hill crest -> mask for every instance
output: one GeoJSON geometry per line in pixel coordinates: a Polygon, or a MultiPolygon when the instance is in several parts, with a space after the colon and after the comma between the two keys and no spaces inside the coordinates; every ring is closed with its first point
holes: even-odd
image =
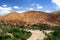
{"type": "Polygon", "coordinates": [[[56,23],[59,21],[54,20],[54,18],[55,16],[51,14],[50,16],[48,13],[47,13],[39,11],[30,11],[21,13],[13,12],[12,12],[8,14],[1,17],[0,18],[0,23],[11,24],[17,25],[16,24],[22,25],[20,24],[25,25],[26,23],[26,25],[30,24],[28,25],[39,24],[43,24],[54,25],[58,25],[60,23],[56,23]],[[52,16],[51,17],[51,15],[52,15],[52,16]],[[53,16],[54,16],[54,17],[53,18],[53,16]]]}

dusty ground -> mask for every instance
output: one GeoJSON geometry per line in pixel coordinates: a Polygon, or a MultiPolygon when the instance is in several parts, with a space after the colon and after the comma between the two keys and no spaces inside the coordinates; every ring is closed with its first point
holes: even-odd
{"type": "MultiPolygon", "coordinates": [[[[43,40],[45,36],[45,35],[42,31],[36,30],[27,30],[30,31],[32,33],[31,37],[26,40],[43,40]]],[[[50,33],[52,31],[46,31],[44,32],[50,33]]]]}

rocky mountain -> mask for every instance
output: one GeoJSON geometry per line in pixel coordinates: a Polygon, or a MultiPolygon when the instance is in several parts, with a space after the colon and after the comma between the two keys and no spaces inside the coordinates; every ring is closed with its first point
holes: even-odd
{"type": "Polygon", "coordinates": [[[60,14],[54,15],[56,14],[51,13],[51,14],[45,12],[37,11],[29,11],[27,12],[19,13],[15,12],[12,12],[6,15],[2,16],[0,16],[0,24],[15,25],[28,25],[39,24],[43,24],[46,25],[44,24],[53,25],[60,25],[60,19],[59,21],[60,17],[60,14]]]}
{"type": "Polygon", "coordinates": [[[54,18],[55,21],[54,22],[60,25],[60,11],[55,11],[57,12],[53,12],[52,15],[53,15],[52,18],[54,18]]]}

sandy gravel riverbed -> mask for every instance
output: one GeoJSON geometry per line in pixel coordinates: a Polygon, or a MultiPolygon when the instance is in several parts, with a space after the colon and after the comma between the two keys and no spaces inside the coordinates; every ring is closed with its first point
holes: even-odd
{"type": "MultiPolygon", "coordinates": [[[[43,40],[45,36],[46,35],[42,32],[44,31],[36,30],[27,30],[30,31],[32,33],[31,37],[26,40],[43,40]]],[[[44,32],[50,33],[52,31],[46,31],[44,32]]]]}

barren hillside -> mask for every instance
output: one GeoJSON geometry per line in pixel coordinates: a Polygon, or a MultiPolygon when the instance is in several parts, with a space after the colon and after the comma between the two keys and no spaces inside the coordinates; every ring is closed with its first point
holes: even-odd
{"type": "Polygon", "coordinates": [[[60,15],[59,17],[60,14],[54,15],[56,14],[49,14],[44,12],[38,11],[30,11],[21,13],[13,12],[12,12],[6,15],[0,17],[0,23],[4,24],[2,23],[7,24],[17,25],[15,24],[22,25],[29,25],[38,24],[42,24],[55,25],[59,25],[60,23],[59,18],[60,20],[60,15]]]}

